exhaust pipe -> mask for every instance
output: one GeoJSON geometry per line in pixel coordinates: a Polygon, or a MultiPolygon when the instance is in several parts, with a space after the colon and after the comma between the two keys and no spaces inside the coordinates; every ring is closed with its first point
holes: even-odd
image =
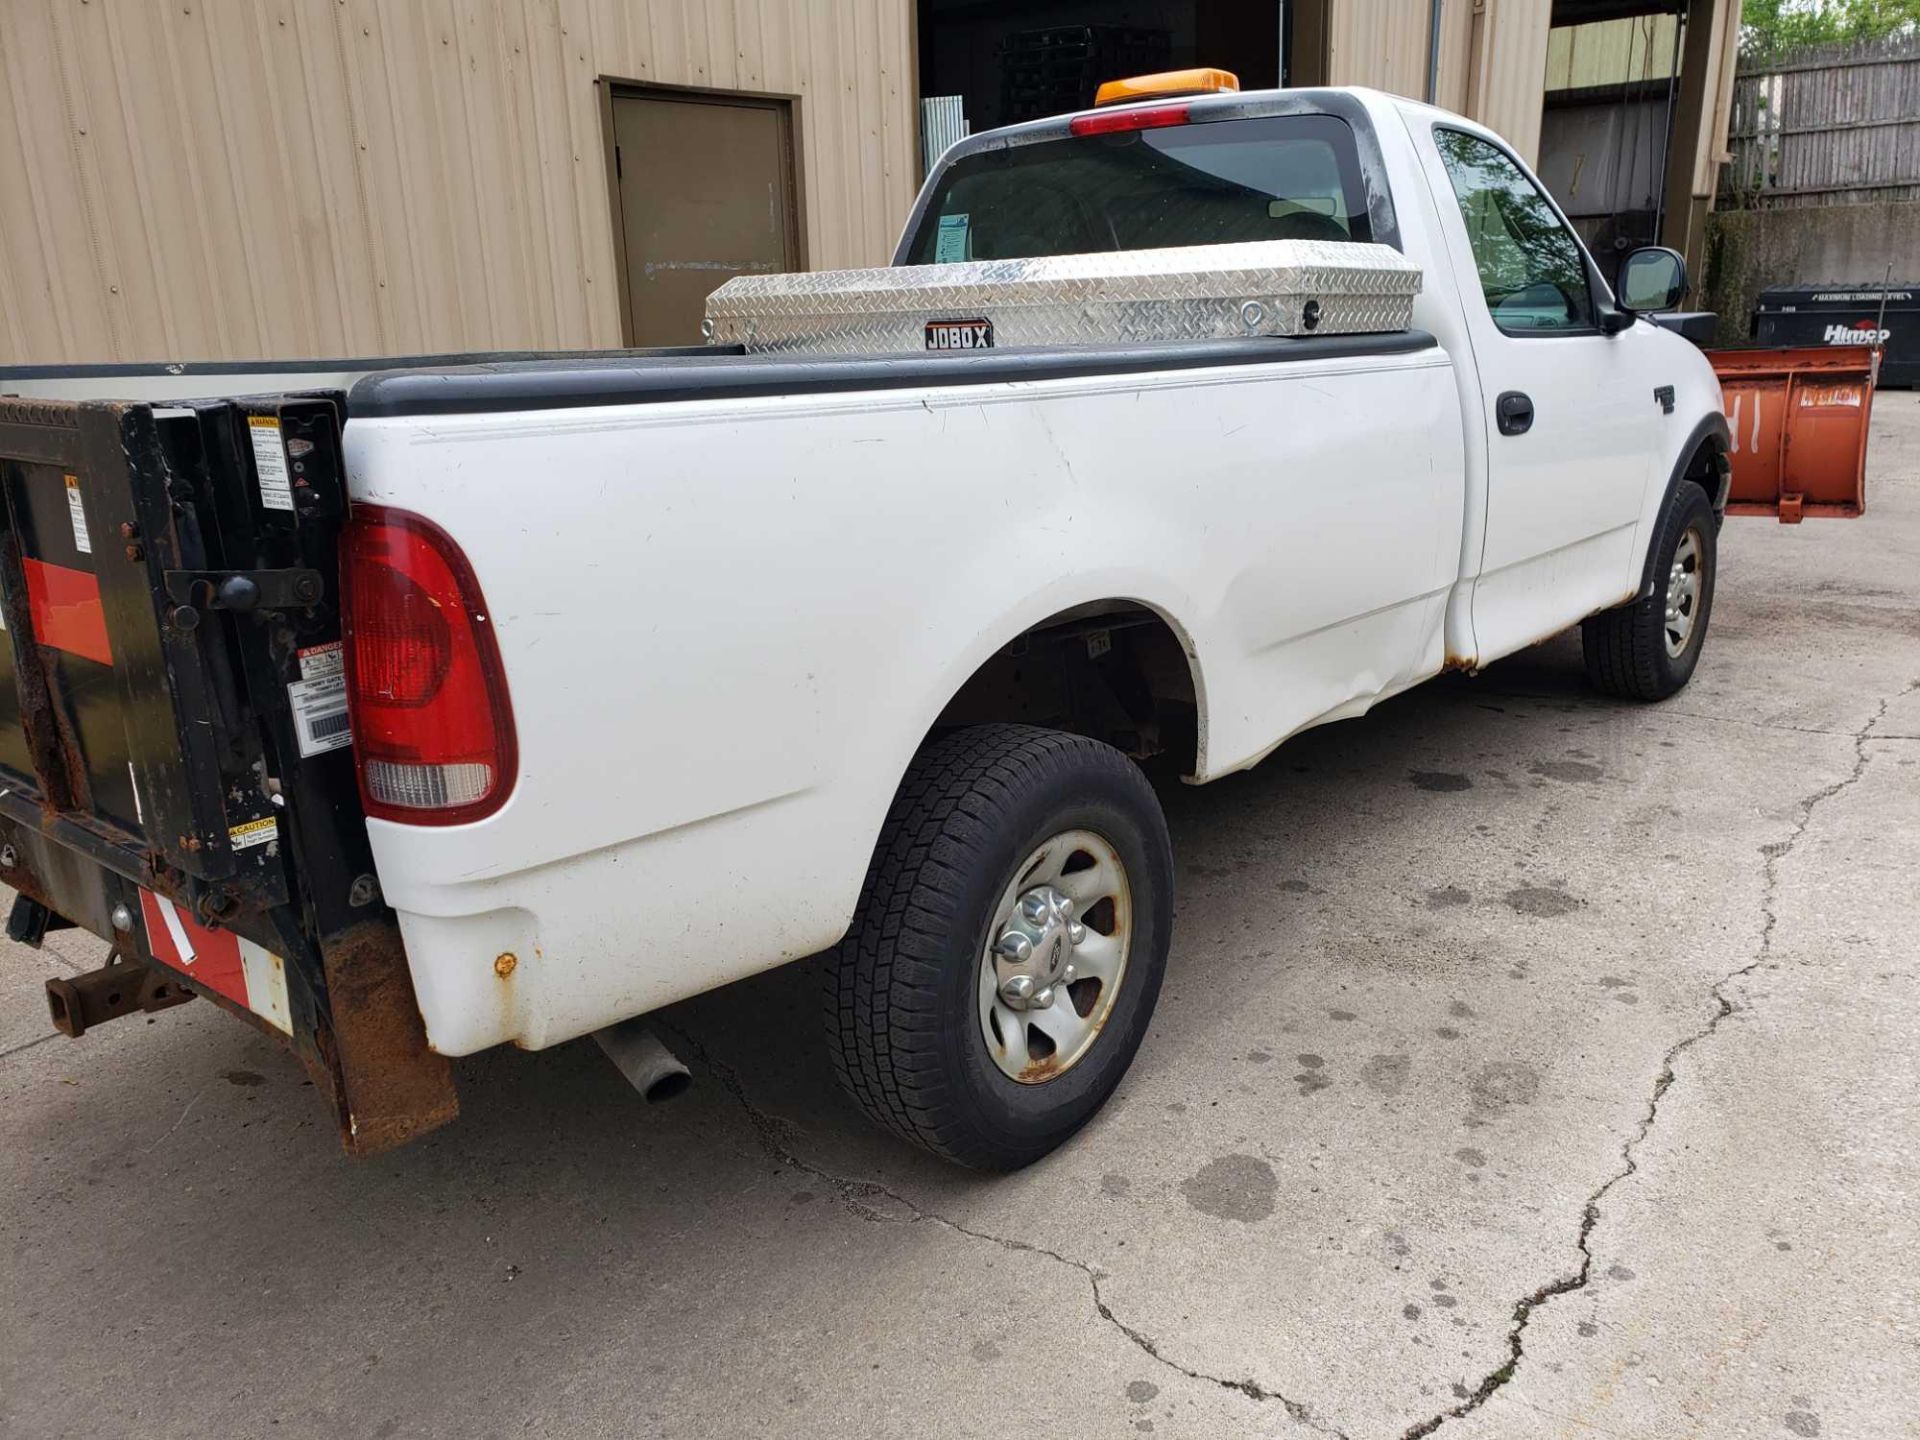
{"type": "Polygon", "coordinates": [[[690,1070],[666,1046],[643,1018],[634,1018],[594,1032],[594,1037],[604,1052],[648,1104],[657,1104],[675,1098],[691,1086],[690,1070]]]}

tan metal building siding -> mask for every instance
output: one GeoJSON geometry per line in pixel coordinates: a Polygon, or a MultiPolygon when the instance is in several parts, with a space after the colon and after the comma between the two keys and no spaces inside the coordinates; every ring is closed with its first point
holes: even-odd
{"type": "Polygon", "coordinates": [[[0,0],[0,301],[0,362],[248,358],[619,345],[622,336],[599,78],[796,96],[806,254],[814,267],[883,263],[915,189],[912,0],[0,0]]]}
{"type": "MultiPolygon", "coordinates": [[[[1537,152],[1550,17],[1547,0],[1443,0],[1440,17],[1440,62],[1434,103],[1478,120],[1501,133],[1530,164],[1537,152]]],[[[1423,0],[1332,0],[1328,21],[1328,72],[1330,84],[1370,86],[1419,99],[1426,98],[1429,51],[1428,7],[1423,0]]]]}
{"type": "Polygon", "coordinates": [[[1453,15],[1443,14],[1443,23],[1462,24],[1469,31],[1468,58],[1467,113],[1502,136],[1529,165],[1537,161],[1551,12],[1546,0],[1485,0],[1483,14],[1461,0],[1454,0],[1453,15]]]}
{"type": "Polygon", "coordinates": [[[1721,165],[1729,158],[1729,129],[1739,44],[1739,6],[1717,6],[1713,21],[1713,49],[1717,64],[1706,91],[1706,113],[1712,117],[1712,123],[1702,126],[1696,139],[1692,193],[1697,197],[1710,198],[1716,190],[1721,165]]]}
{"type": "Polygon", "coordinates": [[[1336,85],[1363,85],[1415,98],[1424,98],[1428,63],[1426,0],[1333,0],[1328,17],[1327,68],[1329,83],[1336,85]]]}
{"type": "MultiPolygon", "coordinates": [[[[1558,32],[1556,45],[1548,0],[1441,0],[1436,105],[1472,117],[1501,134],[1530,165],[1537,160],[1544,90],[1584,84],[1623,65],[1644,63],[1644,22],[1628,20],[1558,32]]],[[[1415,98],[1426,98],[1429,24],[1427,0],[1326,0],[1326,57],[1328,84],[1370,86],[1415,98]]],[[[1738,42],[1738,0],[1719,0],[1710,8],[1716,72],[1708,88],[1713,124],[1703,128],[1693,157],[1696,194],[1709,194],[1719,161],[1724,157],[1732,69],[1738,42]]],[[[1673,50],[1674,22],[1670,16],[1652,20],[1654,68],[1657,74],[1673,50]]]]}
{"type": "Polygon", "coordinates": [[[1638,80],[1663,80],[1674,72],[1677,62],[1678,21],[1671,15],[1648,15],[1561,28],[1552,32],[1547,60],[1546,87],[1549,91],[1618,84],[1638,80]]]}

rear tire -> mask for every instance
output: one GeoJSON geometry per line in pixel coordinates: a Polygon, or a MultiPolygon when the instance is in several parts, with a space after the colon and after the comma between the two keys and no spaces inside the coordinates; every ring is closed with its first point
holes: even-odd
{"type": "Polygon", "coordinates": [[[1141,1042],[1160,990],[1171,935],[1172,856],[1158,799],[1137,766],[1110,746],[1077,735],[996,723],[962,730],[930,743],[913,762],[885,821],[852,926],[830,958],[824,995],[829,1044],[837,1076],[852,1098],[880,1125],[934,1153],[977,1169],[1012,1170],[1034,1162],[1061,1144],[1094,1115],[1121,1080],[1141,1042]],[[1082,909],[1078,897],[1108,896],[1082,909]]]}
{"type": "Polygon", "coordinates": [[[1700,486],[1682,482],[1668,498],[1658,519],[1652,543],[1654,594],[1584,620],[1582,627],[1583,651],[1589,682],[1603,693],[1625,699],[1659,701],[1685,687],[1698,663],[1710,618],[1717,572],[1717,528],[1711,504],[1700,486]]]}

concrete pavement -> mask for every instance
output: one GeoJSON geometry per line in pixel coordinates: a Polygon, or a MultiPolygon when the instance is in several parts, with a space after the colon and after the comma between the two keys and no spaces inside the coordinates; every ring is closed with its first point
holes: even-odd
{"type": "Polygon", "coordinates": [[[44,1042],[43,977],[98,963],[94,941],[0,955],[0,1433],[9,1436],[1297,1436],[1888,1436],[1920,1433],[1920,954],[1920,395],[1878,396],[1868,519],[1789,526],[1730,520],[1708,652],[1690,690],[1659,708],[1610,704],[1586,692],[1573,636],[1298,739],[1250,775],[1166,796],[1182,874],[1175,954],[1154,1030],[1117,1098],[1084,1135],[1041,1166],[996,1180],[956,1172],[873,1133],[836,1094],[817,1039],[812,975],[795,966],[670,1012],[700,1083],[673,1106],[647,1110],[589,1043],[462,1062],[463,1119],[396,1156],[349,1164],[292,1059],[204,1004],[44,1042]]]}

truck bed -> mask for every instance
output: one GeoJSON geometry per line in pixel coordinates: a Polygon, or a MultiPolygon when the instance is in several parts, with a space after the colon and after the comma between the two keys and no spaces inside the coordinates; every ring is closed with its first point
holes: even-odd
{"type": "Polygon", "coordinates": [[[868,358],[694,357],[381,374],[358,382],[345,442],[353,499],[417,514],[457,540],[477,576],[499,644],[518,743],[518,784],[496,812],[472,825],[369,824],[382,884],[398,913],[433,1046],[454,1055],[505,1042],[545,1046],[832,945],[846,927],[886,809],[910,756],[969,677],[1036,624],[1122,605],[1171,629],[1167,658],[1182,672],[1205,673],[1198,751],[1178,763],[1198,780],[1249,766],[1292,731],[1366,706],[1441,669],[1443,606],[1457,579],[1466,483],[1457,383],[1449,356],[1424,333],[868,358]],[[517,956],[507,977],[474,959],[517,956]]]}

